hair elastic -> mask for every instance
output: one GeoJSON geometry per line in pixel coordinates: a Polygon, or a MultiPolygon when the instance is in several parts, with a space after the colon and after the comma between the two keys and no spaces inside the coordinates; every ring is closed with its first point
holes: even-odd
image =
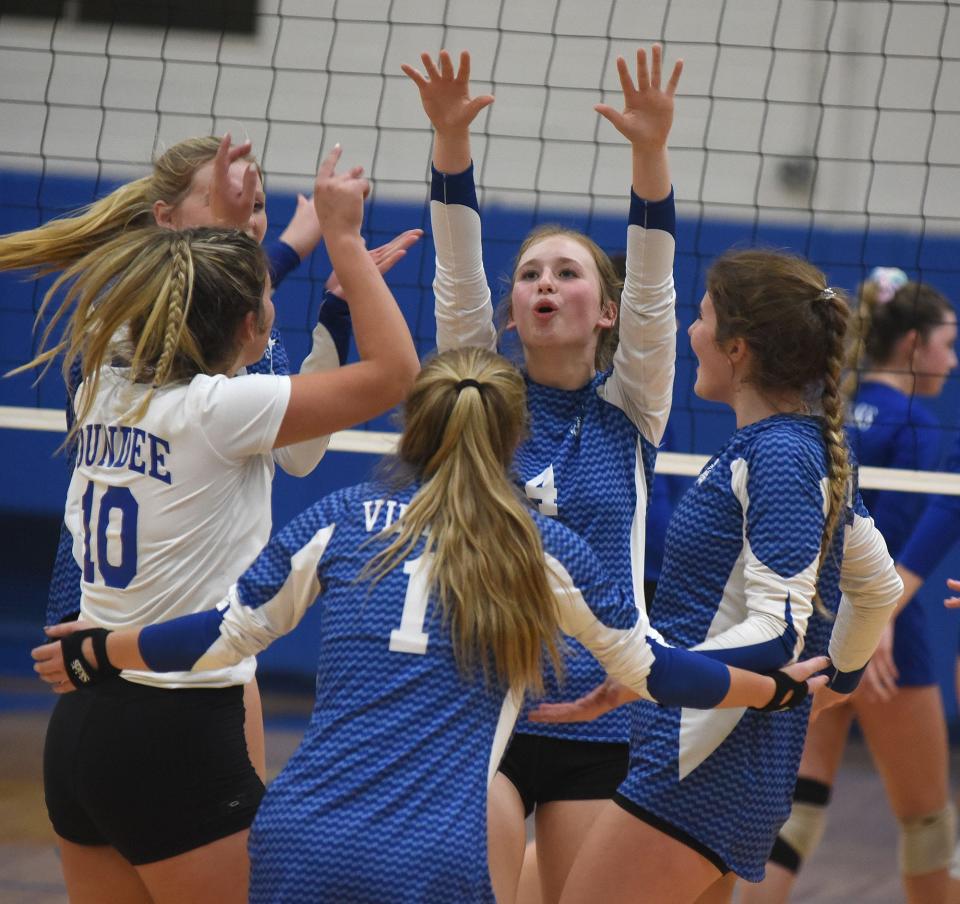
{"type": "Polygon", "coordinates": [[[816,299],[818,301],[828,301],[834,299],[837,295],[836,291],[832,288],[828,286],[819,293],[816,299]]]}
{"type": "Polygon", "coordinates": [[[898,290],[909,281],[909,277],[902,269],[893,267],[876,267],[871,271],[868,281],[876,284],[876,299],[878,303],[885,304],[892,300],[898,290]]]}
{"type": "Polygon", "coordinates": [[[458,381],[455,385],[456,390],[457,389],[458,393],[469,387],[472,387],[478,390],[483,395],[483,387],[481,383],[476,380],[469,378],[458,381]]]}

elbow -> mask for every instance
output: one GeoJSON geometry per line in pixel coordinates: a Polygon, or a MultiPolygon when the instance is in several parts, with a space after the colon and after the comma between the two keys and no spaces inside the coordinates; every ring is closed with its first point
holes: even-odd
{"type": "Polygon", "coordinates": [[[391,397],[391,406],[404,402],[409,394],[420,371],[420,363],[414,351],[397,369],[396,374],[390,382],[388,393],[391,397]]]}

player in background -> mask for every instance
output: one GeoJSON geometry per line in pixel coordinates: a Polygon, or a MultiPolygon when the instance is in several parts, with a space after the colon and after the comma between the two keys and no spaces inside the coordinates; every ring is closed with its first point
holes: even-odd
{"type": "MultiPolygon", "coordinates": [[[[708,270],[706,291],[688,335],[698,364],[694,389],[699,397],[729,405],[736,416],[737,430],[722,449],[712,457],[676,509],[670,523],[656,605],[658,629],[668,644],[695,649],[721,661],[756,670],[780,667],[799,655],[815,609],[831,613],[831,681],[820,699],[836,705],[854,690],[903,588],[884,543],[862,503],[847,453],[840,387],[848,309],[840,293],[826,286],[824,275],[803,259],[761,250],[723,254],[708,270]]],[[[776,834],[789,813],[809,710],[770,715],[746,711],[706,712],[658,708],[643,703],[634,710],[630,773],[589,833],[563,890],[562,902],[728,901],[737,876],[759,882],[776,834]]],[[[591,716],[605,708],[591,704],[618,697],[601,691],[583,703],[552,706],[550,718],[576,717],[578,706],[591,716]]]]}
{"type": "MultiPolygon", "coordinates": [[[[290,376],[236,373],[263,356],[274,317],[266,259],[256,241],[237,231],[145,229],[127,232],[96,248],[64,271],[48,299],[64,284],[70,285],[50,324],[69,317],[64,335],[30,363],[37,366],[65,351],[67,367],[79,355],[84,379],[77,393],[76,462],[65,517],[82,570],[82,616],[95,624],[112,627],[137,625],[214,605],[269,538],[272,451],[363,422],[402,400],[419,366],[406,323],[360,237],[363,199],[369,188],[358,167],[336,175],[339,147],[322,162],[313,198],[327,248],[351,308],[360,362],[325,372],[290,376]]],[[[159,676],[128,671],[94,707],[80,695],[63,699],[51,717],[45,752],[45,792],[71,900],[244,901],[247,890],[246,835],[264,787],[249,760],[243,729],[243,689],[256,664],[249,658],[229,669],[159,676]],[[98,735],[100,747],[93,751],[83,745],[98,735]]]]}
{"type": "MultiPolygon", "coordinates": [[[[475,902],[512,902],[512,889],[500,886],[497,864],[487,857],[486,795],[526,690],[542,690],[544,658],[559,663],[560,630],[577,637],[619,679],[643,696],[668,705],[765,707],[797,702],[808,690],[802,679],[827,661],[804,663],[770,677],[732,669],[707,657],[661,646],[628,593],[623,595],[584,541],[555,521],[533,512],[510,477],[511,459],[527,423],[524,378],[508,361],[475,346],[440,354],[425,365],[405,406],[405,424],[394,469],[383,479],[338,491],[317,502],[274,537],[217,608],[140,630],[84,631],[35,651],[41,676],[61,691],[80,685],[93,708],[117,678],[89,687],[71,678],[77,665],[88,677],[115,675],[117,666],[161,670],[227,668],[292,629],[311,603],[321,608],[316,704],[302,744],[267,791],[251,833],[251,902],[475,902]]],[[[52,637],[74,628],[58,625],[52,637]]]]}
{"type": "MultiPolygon", "coordinates": [[[[743,891],[747,903],[786,901],[803,862],[817,848],[825,828],[831,789],[840,766],[851,723],[856,717],[900,826],[899,862],[908,901],[929,904],[946,901],[949,865],[954,846],[954,815],[949,796],[947,730],[934,665],[934,652],[923,607],[905,594],[864,676],[862,687],[849,703],[832,709],[809,728],[800,767],[791,815],[775,842],[764,883],[743,891]]],[[[855,385],[846,432],[853,452],[860,465],[913,470],[934,470],[940,457],[941,427],[921,399],[938,397],[950,372],[956,368],[956,315],[949,301],[931,286],[911,281],[899,268],[876,268],[859,289],[859,323],[850,366],[855,385]]],[[[891,555],[898,563],[928,503],[925,494],[870,490],[862,495],[891,555]]],[[[913,581],[901,569],[906,591],[912,596],[913,581]]],[[[828,625],[819,625],[818,633],[829,631],[828,625]]]]}
{"type": "MultiPolygon", "coordinates": [[[[675,212],[666,149],[682,62],[663,79],[661,47],[654,45],[649,63],[645,49],[637,51],[635,80],[623,58],[617,64],[623,95],[623,112],[602,104],[595,108],[630,141],[632,173],[625,282],[622,286],[607,255],[583,233],[555,226],[540,226],[520,246],[502,312],[503,329],[520,340],[530,414],[530,433],[517,450],[516,465],[519,482],[539,511],[574,530],[590,544],[611,576],[643,606],[645,527],[656,451],[663,434],[672,399],[676,335],[673,265],[675,212]]],[[[628,762],[629,716],[620,710],[590,725],[558,726],[533,723],[522,714],[493,786],[491,811],[500,860],[514,862],[518,876],[525,847],[524,815],[535,811],[539,883],[544,901],[556,901],[578,848],[596,816],[624,778],[628,762]]],[[[416,85],[434,132],[431,216],[437,256],[434,286],[439,350],[477,344],[493,351],[500,342],[490,292],[482,264],[481,222],[473,175],[470,138],[471,121],[494,100],[490,95],[470,96],[470,55],[463,53],[456,71],[446,50],[435,61],[426,53],[421,56],[425,74],[410,66],[401,67],[416,85]]],[[[546,675],[547,700],[574,700],[603,679],[602,669],[582,650],[570,642],[562,688],[552,671],[546,675]]]]}

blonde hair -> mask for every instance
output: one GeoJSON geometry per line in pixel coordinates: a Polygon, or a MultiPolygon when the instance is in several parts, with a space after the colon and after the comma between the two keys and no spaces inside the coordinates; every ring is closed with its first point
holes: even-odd
{"type": "MultiPolygon", "coordinates": [[[[840,385],[844,362],[845,341],[849,312],[843,292],[829,290],[823,273],[802,258],[772,251],[750,250],[724,254],[713,263],[707,275],[707,288],[717,316],[716,341],[722,343],[736,337],[743,338],[752,352],[750,379],[761,391],[796,391],[807,394],[818,389],[823,415],[821,430],[827,452],[828,506],[821,542],[815,583],[818,583],[826,555],[830,551],[844,508],[851,472],[844,430],[844,401],[840,385]]],[[[816,589],[813,603],[822,616],[833,618],[816,589]]]]}
{"type": "Polygon", "coordinates": [[[267,278],[267,261],[258,243],[239,231],[211,229],[167,230],[156,226],[125,233],[98,247],[64,270],[47,293],[36,317],[39,324],[59,289],[68,287],[43,332],[36,357],[10,373],[50,364],[57,355],[64,353],[64,377],[79,356],[86,385],[69,442],[89,412],[99,384],[101,367],[117,359],[130,368],[130,381],[152,385],[130,418],[137,421],[149,403],[153,388],[188,379],[197,374],[225,372],[238,355],[238,328],[249,312],[256,312],[258,327],[263,325],[262,295],[267,278]],[[58,322],[66,321],[59,340],[51,339],[58,322]]]}
{"type": "Polygon", "coordinates": [[[536,243],[555,236],[565,237],[577,242],[589,252],[597,268],[602,295],[598,298],[598,310],[602,310],[606,304],[611,305],[616,315],[613,326],[601,328],[597,341],[594,358],[594,368],[602,373],[611,367],[619,339],[619,315],[618,307],[623,285],[623,280],[607,253],[585,234],[577,230],[555,224],[545,224],[536,228],[528,234],[522,243],[515,258],[510,278],[509,289],[497,307],[497,319],[498,331],[502,339],[508,323],[512,317],[512,294],[517,278],[518,268],[529,248],[536,243]]]}
{"type": "Polygon", "coordinates": [[[154,224],[153,206],[159,200],[176,207],[188,193],[196,171],[215,158],[221,140],[214,137],[202,136],[180,141],[154,160],[152,174],[124,185],[72,215],[51,220],[37,228],[0,236],[0,270],[33,269],[37,275],[63,270],[101,245],[108,242],[130,228],[143,228],[154,224]]]}
{"type": "Polygon", "coordinates": [[[405,426],[398,452],[400,463],[422,484],[400,520],[377,536],[391,542],[368,562],[360,576],[378,580],[410,555],[422,536],[425,540],[424,554],[430,554],[429,586],[435,590],[445,623],[449,624],[456,661],[465,673],[479,665],[489,681],[492,672],[500,686],[541,692],[544,651],[559,670],[559,609],[548,580],[541,538],[526,502],[507,474],[514,452],[527,426],[525,382],[519,373],[506,359],[475,346],[439,354],[425,364],[404,407],[405,426]]]}

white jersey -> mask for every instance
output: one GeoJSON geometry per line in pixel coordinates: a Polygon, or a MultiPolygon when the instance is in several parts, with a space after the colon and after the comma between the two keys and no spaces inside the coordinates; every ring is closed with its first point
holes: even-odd
{"type": "MultiPolygon", "coordinates": [[[[145,385],[130,385],[126,369],[102,368],[98,393],[78,435],[77,460],[68,493],[65,521],[74,539],[74,556],[82,572],[81,618],[109,629],[140,626],[214,606],[267,542],[271,527],[272,448],[290,397],[290,378],[285,376],[197,376],[189,383],[162,388],[155,393],[143,417],[135,423],[121,421],[148,389],[145,385]]],[[[256,666],[251,657],[233,667],[192,674],[124,671],[123,677],[139,683],[168,687],[221,687],[250,681],[256,666]]],[[[84,386],[77,394],[79,408],[84,386]]]]}

